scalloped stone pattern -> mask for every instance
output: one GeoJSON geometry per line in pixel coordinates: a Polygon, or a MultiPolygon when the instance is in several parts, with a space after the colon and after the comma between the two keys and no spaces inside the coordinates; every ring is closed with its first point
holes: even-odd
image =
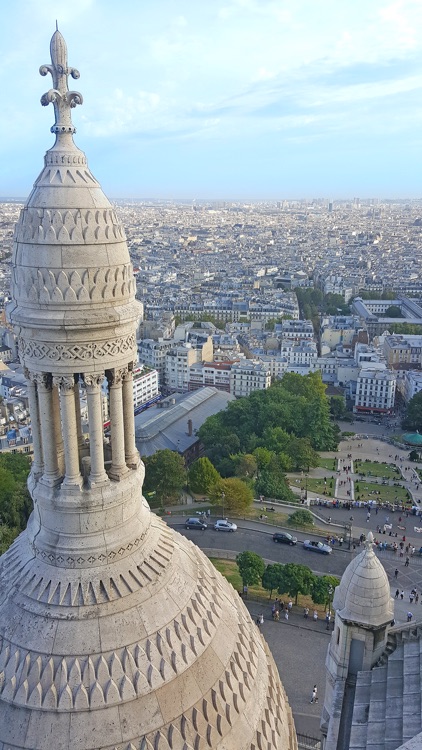
{"type": "Polygon", "coordinates": [[[76,269],[69,271],[51,268],[28,268],[20,266],[16,267],[13,272],[13,297],[21,302],[33,302],[41,304],[71,304],[103,302],[119,302],[133,296],[136,290],[132,264],[128,264],[105,268],[76,269]]]}
{"type": "Polygon", "coordinates": [[[31,243],[52,245],[57,244],[88,244],[125,242],[126,236],[113,208],[97,209],[62,209],[26,208],[22,210],[20,218],[15,228],[15,240],[19,243],[31,243]]]}

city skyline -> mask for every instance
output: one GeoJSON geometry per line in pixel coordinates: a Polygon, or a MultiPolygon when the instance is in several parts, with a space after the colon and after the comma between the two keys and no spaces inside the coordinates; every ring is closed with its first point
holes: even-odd
{"type": "Polygon", "coordinates": [[[0,73],[3,95],[3,116],[0,121],[2,171],[0,195],[21,197],[31,188],[34,172],[42,166],[34,155],[52,146],[52,112],[36,105],[48,85],[37,71],[57,19],[69,45],[69,64],[79,69],[82,77],[74,85],[84,95],[84,105],[74,113],[77,146],[89,153],[91,169],[113,199],[200,199],[267,200],[289,198],[420,197],[421,140],[418,127],[422,114],[417,95],[422,87],[422,43],[415,34],[422,20],[422,6],[412,0],[378,0],[342,5],[326,0],[317,4],[304,0],[294,3],[271,0],[218,0],[200,5],[189,0],[161,0],[148,6],[125,0],[118,7],[108,0],[80,0],[59,10],[52,0],[38,4],[31,0],[20,0],[4,10],[1,37],[3,60],[0,73]]]}

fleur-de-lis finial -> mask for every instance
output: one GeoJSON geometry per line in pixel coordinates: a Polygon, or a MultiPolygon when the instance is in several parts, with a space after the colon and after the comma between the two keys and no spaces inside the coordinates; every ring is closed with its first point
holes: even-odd
{"type": "Polygon", "coordinates": [[[51,128],[51,132],[56,134],[58,138],[60,133],[69,133],[73,134],[76,130],[72,123],[71,116],[71,108],[83,103],[83,97],[78,91],[69,91],[68,86],[68,76],[71,75],[73,79],[78,79],[80,75],[78,70],[68,66],[67,59],[67,48],[64,38],[58,30],[56,21],[56,30],[53,35],[50,43],[51,65],[47,64],[40,67],[40,74],[44,76],[51,72],[53,83],[53,87],[41,97],[41,105],[46,106],[51,102],[53,103],[55,112],[55,123],[51,128]]]}

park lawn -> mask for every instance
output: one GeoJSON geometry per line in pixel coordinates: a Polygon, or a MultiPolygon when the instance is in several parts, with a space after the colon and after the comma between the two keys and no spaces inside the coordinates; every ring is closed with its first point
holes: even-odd
{"type": "Polygon", "coordinates": [[[319,456],[318,466],[326,469],[330,471],[336,471],[337,467],[337,464],[338,460],[334,458],[325,457],[319,456]]]}
{"type": "MultiPolygon", "coordinates": [[[[218,558],[210,557],[210,560],[214,566],[239,593],[243,588],[242,581],[235,560],[226,560],[218,558]]],[[[267,606],[274,600],[276,596],[281,597],[286,603],[289,598],[287,594],[279,595],[275,589],[272,593],[272,599],[269,598],[269,592],[259,585],[248,587],[248,599],[261,602],[267,606]]],[[[311,610],[316,609],[321,617],[325,611],[323,606],[314,604],[310,596],[299,595],[297,608],[294,604],[294,611],[301,611],[306,606],[311,610]]]]}
{"type": "MultiPolygon", "coordinates": [[[[278,510],[266,512],[265,507],[272,507],[269,502],[267,506],[264,503],[262,506],[252,507],[247,510],[242,516],[249,519],[256,520],[254,519],[261,520],[259,517],[261,515],[268,517],[262,520],[272,525],[286,526],[289,515],[288,513],[279,512],[278,510]]],[[[298,502],[299,505],[299,499],[298,502]]]]}
{"type": "Polygon", "coordinates": [[[371,500],[375,500],[379,502],[392,502],[396,501],[402,504],[411,504],[412,500],[407,497],[407,489],[401,485],[397,486],[380,485],[363,480],[359,480],[358,482],[355,482],[355,500],[360,500],[364,502],[371,500]],[[376,494],[378,492],[381,494],[376,494]]]}
{"type": "Polygon", "coordinates": [[[316,478],[308,477],[307,482],[307,490],[324,496],[324,490],[325,492],[325,496],[330,497],[334,497],[335,493],[335,478],[331,479],[330,477],[327,477],[327,483],[325,486],[323,478],[316,478]],[[331,480],[333,485],[330,489],[330,484],[331,480]]]}
{"type": "Polygon", "coordinates": [[[356,473],[391,479],[400,479],[401,475],[400,471],[391,466],[391,464],[377,462],[366,460],[355,460],[353,466],[356,473]]]}

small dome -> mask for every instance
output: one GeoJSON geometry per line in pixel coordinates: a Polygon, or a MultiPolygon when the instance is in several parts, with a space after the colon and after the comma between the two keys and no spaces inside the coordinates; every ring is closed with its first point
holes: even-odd
{"type": "Polygon", "coordinates": [[[388,578],[384,568],[376,556],[373,547],[373,534],[369,532],[364,550],[347,567],[342,577],[340,584],[335,591],[333,603],[334,608],[343,620],[353,621],[360,624],[372,626],[380,626],[391,621],[394,616],[394,610],[388,578]]]}

